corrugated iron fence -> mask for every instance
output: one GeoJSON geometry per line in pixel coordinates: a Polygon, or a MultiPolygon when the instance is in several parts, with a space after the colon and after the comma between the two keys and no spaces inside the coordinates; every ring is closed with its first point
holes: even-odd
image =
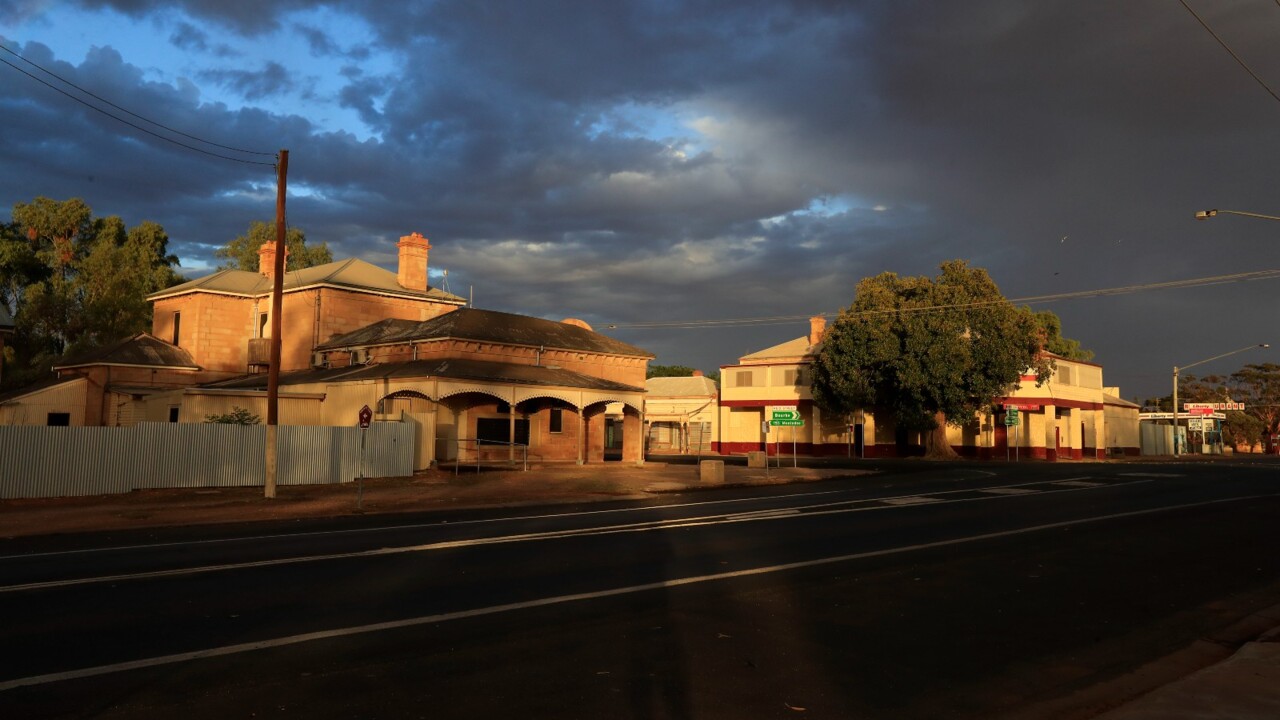
{"type": "MultiPolygon", "coordinates": [[[[74,427],[0,427],[0,498],[28,498],[119,493],[141,488],[260,486],[264,484],[265,427],[210,424],[146,423],[127,428],[74,427]]],[[[363,473],[365,477],[407,476],[413,473],[414,429],[409,423],[377,422],[365,431],[352,427],[304,426],[278,426],[278,485],[327,484],[351,481],[361,474],[361,435],[364,431],[363,473]]]]}

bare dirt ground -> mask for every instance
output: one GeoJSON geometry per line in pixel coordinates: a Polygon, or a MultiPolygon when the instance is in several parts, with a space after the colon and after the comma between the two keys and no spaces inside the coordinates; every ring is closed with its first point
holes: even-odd
{"type": "MultiPolygon", "coordinates": [[[[346,516],[357,513],[357,484],[338,485],[280,486],[274,499],[265,499],[261,487],[140,490],[124,494],[61,498],[0,500],[0,538],[168,526],[346,516]]],[[[719,486],[700,483],[696,466],[648,462],[642,467],[620,464],[531,466],[528,471],[462,467],[459,472],[435,470],[409,477],[365,479],[361,507],[364,514],[406,512],[488,506],[506,506],[642,498],[665,492],[679,492],[719,486]]],[[[866,472],[844,469],[772,468],[766,477],[764,470],[725,466],[726,485],[759,485],[814,481],[837,476],[846,477],[866,472]]]]}

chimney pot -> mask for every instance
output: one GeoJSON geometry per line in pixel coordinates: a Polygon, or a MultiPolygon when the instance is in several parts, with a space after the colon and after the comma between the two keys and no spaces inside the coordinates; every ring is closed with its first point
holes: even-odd
{"type": "Polygon", "coordinates": [[[808,341],[810,346],[818,345],[822,340],[825,333],[826,321],[824,317],[819,315],[810,318],[810,331],[808,341]]]}
{"type": "MultiPolygon", "coordinates": [[[[259,273],[269,279],[273,279],[274,275],[276,252],[276,241],[272,240],[263,243],[260,247],[258,252],[259,256],[259,273]]],[[[285,262],[287,270],[287,263],[288,249],[286,244],[285,253],[285,262]]]]}
{"type": "Polygon", "coordinates": [[[409,235],[401,237],[398,244],[399,254],[399,259],[397,278],[398,284],[406,289],[424,292],[428,291],[428,267],[429,251],[431,247],[428,239],[416,231],[409,235]]]}

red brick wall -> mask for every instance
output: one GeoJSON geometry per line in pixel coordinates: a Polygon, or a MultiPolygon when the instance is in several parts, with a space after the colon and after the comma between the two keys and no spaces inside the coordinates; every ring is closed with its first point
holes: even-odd
{"type": "MultiPolygon", "coordinates": [[[[318,288],[287,293],[283,297],[281,369],[285,371],[308,369],[315,345],[387,318],[426,320],[455,309],[459,306],[425,300],[389,297],[332,288],[318,288]]],[[[152,334],[166,341],[173,341],[173,313],[181,313],[179,346],[190,351],[196,364],[211,370],[239,373],[248,372],[247,340],[254,337],[258,314],[270,312],[270,295],[257,298],[257,314],[253,298],[197,292],[155,301],[152,334]]],[[[264,335],[270,335],[270,317],[264,335]]]]}

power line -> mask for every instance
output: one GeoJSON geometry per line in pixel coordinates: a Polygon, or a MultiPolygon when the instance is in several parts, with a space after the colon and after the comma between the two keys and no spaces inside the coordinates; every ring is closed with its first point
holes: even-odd
{"type": "MultiPolygon", "coordinates": [[[[40,83],[87,107],[115,120],[154,137],[190,150],[221,159],[248,164],[274,167],[275,163],[238,158],[214,152],[185,143],[152,131],[111,113],[68,92],[0,57],[0,63],[6,65],[40,83]]],[[[160,127],[165,127],[157,123],[146,120],[160,127]]],[[[264,153],[271,156],[273,153],[264,153]]]]}
{"type": "Polygon", "coordinates": [[[85,94],[131,116],[181,136],[216,147],[236,152],[254,155],[274,157],[275,153],[250,150],[221,144],[211,141],[183,132],[147,118],[118,105],[86,89],[81,87],[40,65],[26,58],[9,48],[0,45],[0,49],[85,94]]]}
{"type": "MultiPolygon", "coordinates": [[[[1063,300],[1121,295],[1154,290],[1177,289],[1245,281],[1275,279],[1280,278],[1280,269],[1267,270],[1109,288],[1016,298],[941,305],[928,305],[915,307],[845,313],[856,317],[902,313],[929,312],[956,309],[966,309],[1011,304],[1040,304],[1063,300]]],[[[712,327],[746,326],[784,324],[805,321],[814,316],[829,317],[839,316],[841,312],[824,312],[814,314],[716,320],[663,321],[629,323],[606,323],[607,329],[694,329],[712,327]]]]}
{"type": "MultiPolygon", "coordinates": [[[[1276,100],[1280,102],[1280,95],[1274,90],[1244,62],[1208,24],[1203,18],[1192,9],[1185,0],[1179,0],[1182,5],[1199,23],[1236,61],[1244,70],[1276,100]]],[[[1280,0],[1277,0],[1277,5],[1280,5],[1280,0]]]]}

